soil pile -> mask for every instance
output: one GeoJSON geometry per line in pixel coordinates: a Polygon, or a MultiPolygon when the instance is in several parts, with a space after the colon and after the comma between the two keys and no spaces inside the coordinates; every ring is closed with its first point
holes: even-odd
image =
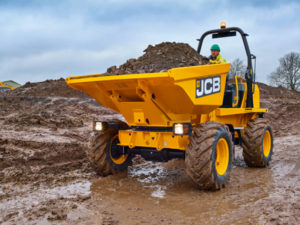
{"type": "Polygon", "coordinates": [[[65,97],[69,98],[72,97],[85,98],[89,97],[88,95],[81,91],[72,89],[68,86],[63,78],[62,78],[58,80],[47,80],[43,82],[39,82],[35,83],[28,82],[24,85],[14,90],[8,92],[2,93],[2,96],[11,96],[42,97],[65,97]]]}
{"type": "Polygon", "coordinates": [[[265,117],[270,120],[273,130],[274,134],[277,136],[283,136],[291,134],[292,135],[296,134],[300,134],[300,100],[300,92],[296,91],[289,90],[285,88],[281,87],[272,87],[262,83],[258,83],[260,91],[261,99],[261,107],[265,107],[269,109],[269,112],[265,114],[265,117]]]}
{"type": "MultiPolygon", "coordinates": [[[[89,98],[67,98],[57,97],[53,98],[35,97],[4,97],[0,96],[0,142],[1,146],[0,151],[0,176],[1,180],[11,180],[10,167],[18,167],[24,169],[22,176],[18,177],[13,176],[16,181],[20,179],[29,180],[28,176],[33,172],[30,168],[32,165],[44,167],[51,164],[52,169],[57,164],[64,162],[74,162],[73,157],[77,155],[79,160],[86,161],[85,157],[84,144],[88,139],[90,131],[91,121],[100,117],[105,116],[112,117],[117,114],[101,106],[96,102],[89,98]]],[[[52,85],[57,85],[54,81],[52,85]]],[[[77,168],[81,168],[80,163],[77,168]]]]}
{"type": "Polygon", "coordinates": [[[164,72],[172,68],[190,66],[209,64],[208,58],[202,56],[197,53],[192,47],[185,43],[168,42],[164,42],[154,46],[150,45],[144,50],[145,54],[141,56],[137,59],[130,59],[119,67],[113,66],[107,69],[107,72],[103,75],[118,75],[122,74],[143,73],[164,72]]]}

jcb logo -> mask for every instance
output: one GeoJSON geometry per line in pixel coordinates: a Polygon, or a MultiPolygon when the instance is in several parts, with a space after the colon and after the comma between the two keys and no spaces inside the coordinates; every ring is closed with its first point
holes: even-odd
{"type": "Polygon", "coordinates": [[[212,77],[201,79],[197,79],[196,82],[196,98],[197,98],[220,92],[221,86],[221,81],[220,76],[215,76],[217,77],[212,77]]]}

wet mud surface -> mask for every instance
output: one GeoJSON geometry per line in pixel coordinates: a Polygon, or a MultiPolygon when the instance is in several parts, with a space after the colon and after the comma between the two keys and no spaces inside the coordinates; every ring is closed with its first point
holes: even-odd
{"type": "MultiPolygon", "coordinates": [[[[233,167],[229,184],[226,188],[216,192],[199,191],[184,172],[184,163],[180,160],[174,160],[167,163],[156,163],[148,162],[138,159],[134,165],[129,168],[128,172],[101,178],[94,175],[93,171],[80,169],[57,175],[48,175],[49,177],[37,182],[9,182],[1,185],[0,194],[0,208],[3,224],[97,224],[300,224],[300,167],[299,163],[300,155],[297,149],[300,143],[300,135],[277,138],[275,142],[275,151],[272,162],[269,168],[246,168],[239,158],[233,167]]],[[[238,148],[237,157],[241,157],[241,152],[238,148]]]]}
{"type": "MultiPolygon", "coordinates": [[[[163,164],[159,163],[154,164],[146,162],[130,168],[128,175],[106,177],[94,181],[91,187],[92,194],[97,201],[101,202],[102,207],[111,212],[116,223],[125,224],[264,224],[268,223],[273,224],[300,224],[300,179],[299,162],[300,156],[299,152],[293,152],[294,144],[300,145],[300,136],[277,138],[274,158],[269,168],[248,168],[237,163],[232,170],[230,184],[223,190],[216,192],[210,192],[197,190],[196,186],[190,181],[184,171],[184,164],[179,161],[174,161],[163,164]],[[285,145],[280,144],[285,141],[285,145]]],[[[237,155],[241,157],[241,150],[239,149],[237,155]]]]}

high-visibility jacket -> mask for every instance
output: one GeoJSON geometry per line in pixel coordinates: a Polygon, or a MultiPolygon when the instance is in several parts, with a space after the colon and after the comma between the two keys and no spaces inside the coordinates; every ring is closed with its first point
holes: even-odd
{"type": "Polygon", "coordinates": [[[226,59],[219,54],[214,60],[211,55],[209,58],[210,60],[209,59],[210,63],[218,64],[219,63],[225,63],[226,61],[226,59]]]}

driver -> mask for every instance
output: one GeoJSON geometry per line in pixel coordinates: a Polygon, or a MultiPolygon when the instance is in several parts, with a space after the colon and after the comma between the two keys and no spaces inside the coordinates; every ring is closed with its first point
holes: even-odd
{"type": "Polygon", "coordinates": [[[226,59],[220,55],[220,48],[218,44],[214,44],[213,46],[212,44],[210,51],[211,49],[211,56],[209,56],[209,59],[210,63],[215,64],[221,63],[225,63],[226,61],[226,59]]]}

